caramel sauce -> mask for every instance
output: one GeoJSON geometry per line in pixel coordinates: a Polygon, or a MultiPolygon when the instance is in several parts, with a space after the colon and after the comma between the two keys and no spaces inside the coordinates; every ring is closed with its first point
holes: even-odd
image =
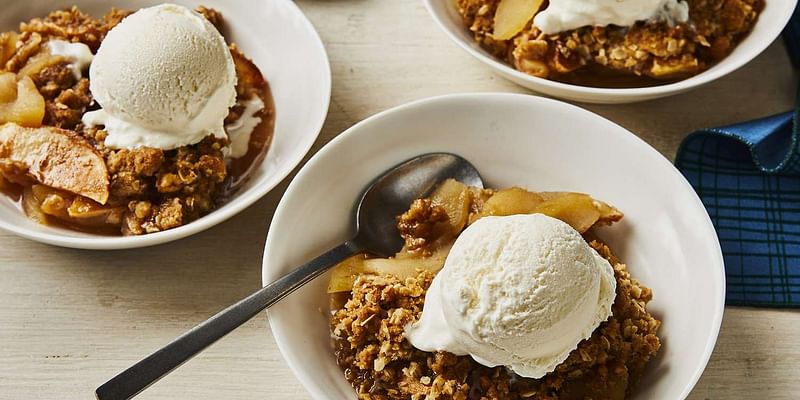
{"type": "Polygon", "coordinates": [[[21,185],[13,183],[7,180],[0,174],[0,193],[10,198],[14,202],[18,204],[21,199],[22,194],[24,189],[21,185]]]}
{"type": "Polygon", "coordinates": [[[101,236],[121,236],[119,225],[82,225],[66,221],[59,218],[48,215],[44,215],[45,219],[43,225],[53,227],[84,233],[101,236]]]}
{"type": "Polygon", "coordinates": [[[25,187],[21,185],[9,182],[0,175],[0,193],[9,198],[17,209],[31,219],[43,225],[85,233],[104,236],[120,236],[120,230],[118,225],[82,225],[78,223],[73,223],[51,215],[44,214],[41,210],[37,211],[35,219],[26,209],[24,196],[26,191],[25,187]]]}
{"type": "Polygon", "coordinates": [[[634,88],[651,87],[665,85],[682,80],[684,78],[664,79],[659,79],[611,70],[602,66],[591,63],[575,71],[565,74],[555,76],[547,79],[579,86],[599,88],[634,88]]]}
{"type": "Polygon", "coordinates": [[[263,109],[255,115],[261,118],[261,122],[256,126],[251,134],[248,146],[248,151],[243,157],[234,159],[229,164],[229,171],[230,182],[227,191],[234,191],[244,183],[265,157],[268,149],[273,137],[275,121],[275,109],[273,97],[268,83],[265,81],[263,86],[258,88],[258,95],[265,105],[263,109]]]}

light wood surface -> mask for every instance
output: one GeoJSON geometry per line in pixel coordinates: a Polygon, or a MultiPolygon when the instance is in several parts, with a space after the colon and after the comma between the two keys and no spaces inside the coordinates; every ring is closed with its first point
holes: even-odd
{"type": "MultiPolygon", "coordinates": [[[[259,287],[262,250],[269,222],[289,178],[273,192],[241,214],[211,230],[174,243],[141,250],[106,252],[70,250],[48,246],[0,232],[0,399],[80,399],[93,397],[93,389],[111,376],[229,304],[259,287]]],[[[311,154],[352,124],[378,111],[416,99],[454,92],[483,91],[527,92],[497,76],[455,46],[436,27],[419,0],[297,0],[325,41],[333,72],[333,94],[328,119],[311,154]]],[[[688,94],[639,104],[607,106],[583,105],[630,129],[671,159],[685,134],[702,127],[714,126],[784,111],[792,107],[796,80],[780,43],[775,43],[761,56],[737,72],[688,94]]],[[[797,398],[800,391],[800,312],[763,309],[727,308],[716,351],[690,399],[797,398]]],[[[143,393],[141,399],[191,398],[196,399],[306,399],[310,398],[281,359],[263,314],[143,393]]]]}

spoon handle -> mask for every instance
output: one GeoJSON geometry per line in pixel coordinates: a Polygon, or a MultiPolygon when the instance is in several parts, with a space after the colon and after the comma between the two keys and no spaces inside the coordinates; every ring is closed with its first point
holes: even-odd
{"type": "Polygon", "coordinates": [[[359,251],[360,247],[352,242],[345,242],[303,265],[220,312],[119,374],[96,389],[96,397],[100,400],[125,400],[131,398],[209,346],[304,284],[321,274],[332,266],[359,251]]]}

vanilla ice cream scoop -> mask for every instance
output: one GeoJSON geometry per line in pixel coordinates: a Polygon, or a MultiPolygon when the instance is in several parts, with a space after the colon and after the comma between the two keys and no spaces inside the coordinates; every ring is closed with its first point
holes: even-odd
{"type": "Polygon", "coordinates": [[[547,8],[536,15],[532,23],[546,34],[552,34],[585,26],[601,26],[614,25],[626,27],[632,25],[638,21],[651,20],[662,20],[672,24],[686,22],[689,16],[689,6],[685,1],[677,0],[550,0],[547,8]]]}
{"type": "Polygon", "coordinates": [[[225,137],[223,122],[236,98],[236,73],[232,57],[224,39],[214,26],[201,15],[182,6],[171,4],[163,4],[137,11],[124,19],[108,33],[98,50],[90,67],[90,91],[102,109],[84,114],[83,122],[89,126],[104,125],[108,134],[105,143],[107,147],[118,148],[151,147],[169,149],[197,143],[207,136],[225,137]]]}
{"type": "Polygon", "coordinates": [[[434,279],[426,295],[423,312],[419,321],[406,327],[406,337],[413,346],[424,351],[446,351],[459,355],[469,355],[478,362],[489,367],[504,365],[522,377],[539,378],[554,370],[583,339],[589,338],[595,329],[610,316],[615,296],[616,284],[611,265],[587,244],[578,232],[562,221],[540,214],[482,218],[462,232],[451,249],[443,268],[434,279]]]}

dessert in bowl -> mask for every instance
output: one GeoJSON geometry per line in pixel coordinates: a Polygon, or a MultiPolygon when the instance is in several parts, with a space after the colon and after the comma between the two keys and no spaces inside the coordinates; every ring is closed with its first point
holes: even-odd
{"type": "Polygon", "coordinates": [[[0,112],[4,198],[0,199],[2,227],[31,238],[65,246],[100,248],[136,247],[176,239],[212,226],[236,213],[270,190],[298,163],[314,141],[326,113],[330,90],[330,74],[324,50],[314,30],[292,3],[280,1],[257,7],[208,2],[203,6],[135,2],[129,12],[120,4],[84,1],[76,7],[67,4],[11,2],[4,19],[19,18],[4,23],[2,73],[7,89],[0,112]],[[270,20],[270,24],[253,24],[253,19],[270,20]],[[291,47],[286,41],[289,36],[298,42],[291,47]],[[253,39],[255,33],[270,39],[253,39]],[[21,213],[30,219],[22,222],[21,213]]]}
{"type": "MultiPolygon", "coordinates": [[[[450,267],[445,262],[454,236],[440,243],[447,254],[430,247],[430,256],[400,256],[393,259],[357,259],[300,289],[269,310],[270,324],[279,347],[292,370],[315,399],[336,399],[369,398],[370,392],[377,398],[410,398],[409,392],[386,393],[407,374],[416,378],[417,393],[431,392],[433,383],[450,387],[449,397],[465,389],[465,378],[431,373],[438,371],[458,375],[453,365],[462,364],[461,370],[485,376],[497,387],[516,374],[535,380],[552,373],[594,373],[591,368],[575,367],[583,355],[572,356],[576,343],[614,323],[603,315],[602,279],[614,265],[618,294],[611,314],[643,323],[638,354],[628,359],[632,382],[641,374],[639,385],[631,385],[629,398],[683,398],[689,393],[711,354],[721,320],[724,298],[724,273],[717,239],[704,208],[685,180],[661,155],[628,132],[609,121],[565,103],[530,96],[498,94],[444,96],[410,104],[370,117],[336,138],[309,161],[289,187],[276,212],[265,249],[263,282],[267,283],[352,233],[349,224],[352,198],[368,185],[373,173],[420,154],[443,151],[459,154],[477,166],[488,186],[498,188],[524,187],[538,191],[526,196],[537,201],[513,200],[520,210],[571,192],[584,192],[603,202],[583,201],[590,206],[608,204],[625,213],[625,218],[610,227],[596,227],[595,250],[580,237],[581,224],[571,225],[573,249],[587,260],[597,260],[593,252],[606,257],[608,267],[594,269],[581,288],[598,296],[594,303],[578,295],[571,304],[589,305],[590,314],[565,313],[564,323],[577,329],[549,331],[565,339],[552,347],[559,356],[547,363],[521,363],[542,367],[533,371],[515,366],[514,357],[543,358],[522,344],[548,343],[525,332],[513,347],[494,339],[488,340],[512,352],[498,358],[464,342],[462,334],[447,335],[447,328],[470,332],[469,324],[449,318],[457,299],[438,291],[449,328],[433,325],[438,343],[414,343],[412,324],[425,319],[428,298],[423,296],[431,283],[450,267]],[[621,293],[635,292],[644,312],[633,318],[621,293]],[[356,347],[335,354],[336,338],[356,347]],[[452,368],[433,370],[437,355],[452,368]],[[400,260],[404,266],[391,266],[394,277],[379,272],[400,260]],[[355,326],[365,328],[356,334],[350,316],[363,315],[355,326]],[[385,324],[387,345],[375,339],[385,324]],[[344,293],[331,307],[329,292],[344,293]],[[623,269],[606,249],[628,265],[623,269]],[[346,376],[339,364],[351,367],[346,376]],[[346,172],[349,179],[333,179],[346,172]],[[374,304],[360,301],[372,297],[374,304]],[[643,283],[634,285],[629,276],[643,283]]],[[[470,289],[457,267],[445,275],[444,293],[470,289]]],[[[510,279],[500,299],[536,285],[534,280],[525,278],[520,286],[510,279]]],[[[492,272],[460,263],[489,284],[502,281],[492,272]]],[[[590,348],[599,350],[603,334],[578,346],[586,351],[587,360],[594,360],[590,348]]],[[[487,302],[486,309],[510,310],[506,301],[487,302]]],[[[515,395],[530,394],[534,387],[513,386],[515,395]]],[[[476,243],[475,238],[492,242],[493,235],[476,234],[467,243],[476,243]]],[[[545,213],[555,210],[576,210],[573,206],[540,208],[545,213]]],[[[575,281],[585,268],[568,268],[575,281]]],[[[460,237],[482,223],[478,218],[460,237]]],[[[573,198],[589,199],[586,195],[572,194],[573,198]]],[[[608,388],[619,387],[608,378],[608,388]]],[[[413,217],[403,219],[413,226],[413,217]]]]}
{"type": "Polygon", "coordinates": [[[343,261],[333,270],[327,292],[331,295],[331,326],[337,362],[361,398],[530,399],[624,399],[632,393],[650,361],[661,347],[657,332],[661,322],[648,312],[645,305],[654,297],[651,290],[632,277],[626,268],[597,237],[595,227],[610,225],[624,218],[620,211],[583,193],[533,192],[517,187],[499,190],[470,187],[453,180],[445,180],[426,198],[416,199],[398,219],[397,228],[406,244],[393,258],[376,258],[364,253],[343,261]]]}
{"type": "Polygon", "coordinates": [[[521,85],[546,94],[571,100],[602,103],[620,103],[657,98],[686,91],[732,72],[758,55],[778,36],[794,10],[795,1],[741,0],[657,0],[635,1],[577,0],[425,0],[429,11],[439,25],[458,45],[502,75],[521,85]]]}

